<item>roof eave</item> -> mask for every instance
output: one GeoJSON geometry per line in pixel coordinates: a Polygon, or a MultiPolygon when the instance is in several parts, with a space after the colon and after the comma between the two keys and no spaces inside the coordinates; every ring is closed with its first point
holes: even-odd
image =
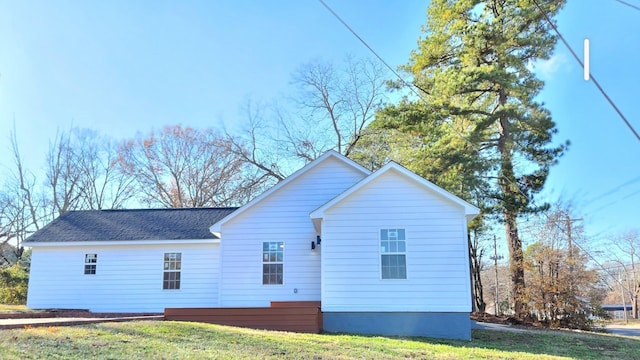
{"type": "Polygon", "coordinates": [[[155,245],[178,244],[219,244],[221,239],[156,239],[154,240],[105,240],[83,241],[58,241],[36,242],[25,242],[22,244],[26,247],[61,247],[84,246],[103,246],[126,245],[155,245]]]}
{"type": "Polygon", "coordinates": [[[344,192],[340,194],[310,213],[310,217],[314,220],[323,218],[326,211],[342,201],[349,196],[365,186],[388,171],[395,170],[433,191],[464,209],[464,213],[468,223],[480,213],[480,209],[477,207],[454,195],[411,171],[392,161],[387,164],[369,176],[363,179],[344,192]]]}

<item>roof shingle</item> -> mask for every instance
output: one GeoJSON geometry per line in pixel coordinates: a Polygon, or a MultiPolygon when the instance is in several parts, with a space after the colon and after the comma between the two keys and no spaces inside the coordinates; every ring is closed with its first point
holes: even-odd
{"type": "Polygon", "coordinates": [[[172,208],[170,209],[87,210],[66,212],[41,229],[37,231],[26,240],[25,245],[29,243],[65,242],[98,241],[170,240],[218,239],[208,231],[209,227],[238,208],[172,208]]]}

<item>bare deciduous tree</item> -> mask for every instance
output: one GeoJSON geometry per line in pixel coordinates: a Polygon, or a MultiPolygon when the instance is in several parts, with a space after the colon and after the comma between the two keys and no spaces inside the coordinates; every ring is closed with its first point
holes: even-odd
{"type": "Polygon", "coordinates": [[[354,152],[358,143],[363,139],[365,128],[375,116],[376,112],[384,102],[386,93],[385,72],[381,66],[371,60],[347,58],[343,67],[338,67],[320,60],[315,60],[301,66],[292,76],[296,94],[288,98],[294,106],[293,110],[286,111],[287,106],[257,106],[248,102],[243,109],[246,115],[246,125],[242,134],[227,135],[227,139],[232,145],[233,152],[263,176],[268,184],[283,180],[290,171],[315,159],[331,148],[347,156],[354,152]]]}
{"type": "Polygon", "coordinates": [[[480,227],[472,228],[468,235],[468,244],[470,259],[470,266],[472,289],[472,293],[473,307],[475,311],[483,313],[486,309],[486,304],[484,300],[483,288],[481,274],[483,270],[483,260],[485,249],[481,244],[481,238],[483,231],[480,227]]]}
{"type": "Polygon", "coordinates": [[[307,156],[315,158],[320,153],[333,148],[347,157],[361,138],[363,129],[373,118],[385,99],[385,72],[383,67],[376,62],[366,59],[357,60],[349,57],[345,62],[344,67],[336,69],[332,64],[318,60],[313,61],[301,66],[293,76],[293,83],[297,86],[298,95],[293,99],[300,109],[304,126],[286,126],[287,138],[299,157],[307,156]]]}
{"type": "MultiPolygon", "coordinates": [[[[256,173],[255,178],[266,185],[281,181],[286,177],[283,167],[285,160],[280,157],[281,152],[281,147],[277,140],[272,134],[278,131],[268,127],[264,117],[265,108],[259,105],[255,106],[251,101],[247,101],[242,109],[246,117],[246,123],[241,135],[233,135],[228,132],[225,134],[225,138],[230,147],[230,150],[246,164],[255,169],[256,173]]],[[[281,122],[276,122],[276,127],[277,125],[281,122]]]]}
{"type": "Polygon", "coordinates": [[[233,149],[234,144],[213,129],[198,130],[188,127],[168,126],[157,132],[153,131],[147,136],[139,135],[133,139],[122,143],[119,148],[119,163],[125,173],[135,177],[140,200],[148,204],[170,207],[191,207],[228,206],[241,204],[252,197],[259,186],[261,180],[249,176],[245,169],[245,164],[233,149]]]}
{"type": "MultiPolygon", "coordinates": [[[[8,177],[0,193],[0,244],[6,249],[9,244],[14,252],[12,259],[20,258],[23,250],[22,244],[31,232],[40,228],[46,220],[44,211],[45,201],[38,193],[35,187],[37,178],[25,168],[19,151],[15,129],[11,135],[10,140],[14,161],[15,168],[7,172],[8,177]]],[[[9,264],[14,263],[4,254],[1,262],[9,264]]]]}
{"type": "Polygon", "coordinates": [[[103,138],[92,132],[88,132],[81,135],[83,146],[79,147],[78,157],[82,178],[80,189],[83,201],[83,208],[92,209],[112,209],[124,207],[134,195],[133,178],[122,171],[118,164],[119,155],[116,143],[112,139],[103,138]]]}
{"type": "Polygon", "coordinates": [[[617,251],[611,249],[606,252],[612,256],[611,262],[615,264],[616,279],[614,279],[618,284],[613,286],[621,286],[626,300],[630,300],[632,317],[636,319],[639,318],[639,303],[638,298],[640,295],[640,235],[636,229],[626,232],[614,238],[612,242],[617,251]]]}
{"type": "Polygon", "coordinates": [[[133,196],[132,177],[120,170],[118,166],[118,155],[116,147],[112,140],[101,136],[94,131],[74,128],[67,132],[59,133],[49,147],[46,166],[47,192],[50,196],[53,215],[59,215],[69,210],[88,209],[98,209],[121,208],[133,196]]]}
{"type": "Polygon", "coordinates": [[[80,207],[79,200],[81,195],[80,188],[81,174],[80,165],[77,160],[70,133],[63,133],[56,134],[54,141],[50,143],[47,158],[46,172],[47,184],[51,192],[51,200],[54,212],[57,216],[69,210],[74,210],[80,207]]]}
{"type": "Polygon", "coordinates": [[[10,245],[16,252],[14,260],[20,257],[22,249],[22,242],[32,233],[57,216],[69,210],[117,208],[123,207],[133,194],[131,177],[119,171],[116,150],[111,140],[100,136],[94,131],[75,129],[59,133],[49,145],[44,171],[45,181],[38,181],[35,175],[25,168],[18,146],[15,131],[11,136],[11,149],[14,159],[13,167],[7,172],[8,176],[0,191],[0,245],[10,245]]]}

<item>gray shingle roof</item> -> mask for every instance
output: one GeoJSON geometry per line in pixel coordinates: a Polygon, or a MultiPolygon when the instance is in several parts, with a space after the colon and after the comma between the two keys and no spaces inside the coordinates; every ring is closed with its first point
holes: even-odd
{"type": "Polygon", "coordinates": [[[25,244],[32,243],[94,241],[166,240],[207,239],[214,239],[218,238],[209,232],[209,227],[235,210],[237,208],[194,208],[184,209],[99,210],[69,211],[60,216],[28,238],[25,244]]]}

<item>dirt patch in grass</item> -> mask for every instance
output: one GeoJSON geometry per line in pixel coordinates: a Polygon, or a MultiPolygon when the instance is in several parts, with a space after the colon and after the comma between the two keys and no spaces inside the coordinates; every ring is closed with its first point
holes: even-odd
{"type": "Polygon", "coordinates": [[[480,322],[515,326],[516,327],[527,329],[541,329],[550,328],[545,324],[530,318],[528,319],[520,319],[510,316],[505,315],[501,315],[497,316],[492,314],[473,312],[475,313],[471,313],[471,319],[480,322]]]}
{"type": "MultiPolygon", "coordinates": [[[[510,316],[504,315],[497,316],[492,314],[473,312],[475,313],[471,313],[471,319],[479,322],[509,325],[525,329],[567,329],[559,325],[554,325],[550,323],[542,322],[533,317],[521,319],[510,316]]],[[[594,330],[592,329],[581,329],[584,330],[594,330]]],[[[594,328],[598,327],[596,325],[595,323],[594,328]]]]}
{"type": "Polygon", "coordinates": [[[510,316],[504,315],[497,316],[492,314],[475,312],[471,314],[471,319],[477,321],[489,323],[503,324],[508,325],[517,325],[522,324],[522,321],[510,316]]]}
{"type": "Polygon", "coordinates": [[[38,312],[37,310],[33,310],[28,308],[24,305],[14,305],[0,304],[0,314],[13,313],[31,313],[38,312]]]}

